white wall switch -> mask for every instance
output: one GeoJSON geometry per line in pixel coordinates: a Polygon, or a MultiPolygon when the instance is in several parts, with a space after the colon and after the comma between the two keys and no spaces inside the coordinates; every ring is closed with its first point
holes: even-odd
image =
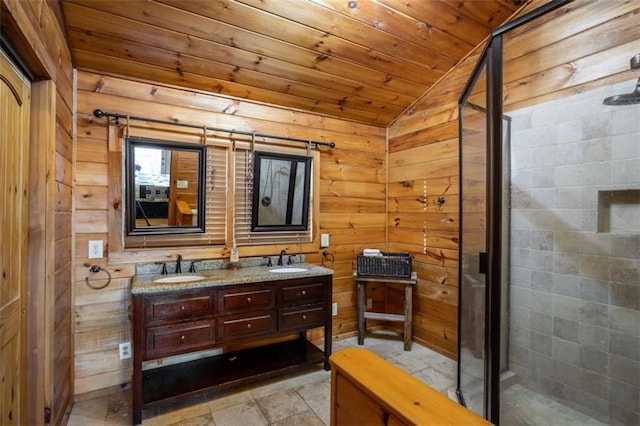
{"type": "Polygon", "coordinates": [[[329,246],[329,234],[324,233],[326,234],[321,234],[321,245],[320,243],[321,248],[324,248],[329,246]]]}
{"type": "Polygon", "coordinates": [[[335,303],[332,303],[332,316],[337,316],[338,312],[338,306],[337,302],[333,302],[335,303]]]}
{"type": "Polygon", "coordinates": [[[176,187],[181,189],[185,189],[188,188],[189,184],[189,181],[187,180],[176,180],[176,187]]]}
{"type": "Polygon", "coordinates": [[[88,258],[102,258],[103,256],[103,241],[101,240],[92,240],[88,242],[88,258]]]}

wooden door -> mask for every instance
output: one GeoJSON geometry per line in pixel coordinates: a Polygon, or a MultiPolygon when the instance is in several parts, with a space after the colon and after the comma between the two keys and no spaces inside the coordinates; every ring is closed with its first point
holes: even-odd
{"type": "Polygon", "coordinates": [[[30,84],[0,50],[0,269],[0,361],[0,425],[20,425],[25,423],[26,349],[26,316],[25,305],[26,301],[27,241],[28,208],[27,204],[30,92],[30,84]]]}

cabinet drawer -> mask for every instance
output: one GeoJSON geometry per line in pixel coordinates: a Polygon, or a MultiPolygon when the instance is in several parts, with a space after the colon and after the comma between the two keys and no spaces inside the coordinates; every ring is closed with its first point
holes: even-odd
{"type": "Polygon", "coordinates": [[[253,312],[251,315],[238,315],[223,317],[220,322],[220,337],[226,341],[233,340],[256,335],[271,333],[276,331],[276,315],[274,310],[253,312]]]}
{"type": "Polygon", "coordinates": [[[304,304],[321,302],[325,302],[325,288],[323,283],[314,282],[314,283],[295,285],[285,285],[280,288],[282,304],[304,304]]]}
{"type": "Polygon", "coordinates": [[[238,311],[270,308],[275,306],[275,293],[273,288],[259,288],[253,287],[249,288],[245,287],[243,288],[230,289],[220,291],[220,313],[225,314],[238,311]]]}
{"type": "Polygon", "coordinates": [[[303,330],[316,327],[323,326],[325,322],[326,314],[326,304],[309,306],[302,308],[297,308],[297,307],[282,309],[279,314],[279,331],[292,331],[303,330]]]}
{"type": "Polygon", "coordinates": [[[214,300],[213,293],[204,293],[185,296],[179,298],[155,299],[151,299],[147,301],[148,305],[146,311],[148,321],[170,321],[214,314],[214,300]]]}
{"type": "Polygon", "coordinates": [[[146,359],[151,359],[199,349],[213,345],[215,342],[215,319],[198,321],[181,324],[147,328],[146,333],[146,359]]]}

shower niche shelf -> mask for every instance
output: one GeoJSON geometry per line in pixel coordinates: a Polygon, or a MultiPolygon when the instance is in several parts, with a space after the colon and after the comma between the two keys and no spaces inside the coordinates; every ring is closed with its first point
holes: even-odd
{"type": "Polygon", "coordinates": [[[640,189],[623,189],[621,190],[607,190],[598,192],[598,232],[620,234],[640,234],[640,189]]]}

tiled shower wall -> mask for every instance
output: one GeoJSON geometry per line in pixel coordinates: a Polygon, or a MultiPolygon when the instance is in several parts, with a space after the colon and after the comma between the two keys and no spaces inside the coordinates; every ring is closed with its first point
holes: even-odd
{"type": "Polygon", "coordinates": [[[511,155],[511,211],[509,369],[515,372],[520,383],[559,400],[605,422],[634,425],[640,424],[640,230],[638,226],[640,211],[640,104],[629,106],[606,106],[601,103],[606,96],[630,92],[636,84],[634,80],[509,113],[512,118],[511,155]],[[630,190],[636,190],[624,205],[598,206],[598,191],[630,190]],[[598,232],[598,216],[611,215],[612,226],[605,232],[598,232]]]}

